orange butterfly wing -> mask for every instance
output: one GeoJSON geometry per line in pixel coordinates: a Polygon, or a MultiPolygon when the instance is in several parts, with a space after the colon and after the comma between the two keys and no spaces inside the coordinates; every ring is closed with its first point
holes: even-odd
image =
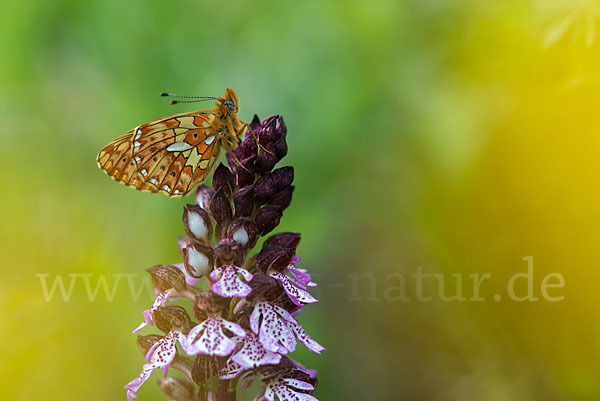
{"type": "Polygon", "coordinates": [[[219,122],[215,117],[216,113],[208,111],[179,114],[142,125],[109,143],[99,154],[97,161],[101,169],[115,180],[124,184],[142,191],[162,193],[172,197],[183,196],[193,190],[195,186],[204,180],[214,164],[220,152],[219,129],[219,122]]]}
{"type": "Polygon", "coordinates": [[[97,158],[98,166],[109,176],[114,180],[142,191],[155,192],[156,188],[144,180],[142,176],[138,173],[134,163],[131,159],[131,139],[133,135],[133,130],[112,141],[102,149],[97,158]]]}

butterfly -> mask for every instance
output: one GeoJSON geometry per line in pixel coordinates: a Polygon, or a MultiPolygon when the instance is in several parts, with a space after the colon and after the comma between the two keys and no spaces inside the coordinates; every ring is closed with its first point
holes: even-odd
{"type": "MultiPolygon", "coordinates": [[[[112,141],[101,150],[97,157],[97,166],[114,180],[130,187],[146,192],[161,193],[171,197],[180,197],[186,195],[205,179],[213,167],[223,148],[229,153],[238,146],[249,126],[238,118],[239,99],[232,89],[226,89],[224,96],[219,98],[207,97],[195,97],[202,100],[216,99],[215,109],[177,114],[141,125],[112,141]]],[[[164,92],[161,96],[170,96],[164,92]]],[[[172,105],[178,101],[171,101],[172,105]]]]}

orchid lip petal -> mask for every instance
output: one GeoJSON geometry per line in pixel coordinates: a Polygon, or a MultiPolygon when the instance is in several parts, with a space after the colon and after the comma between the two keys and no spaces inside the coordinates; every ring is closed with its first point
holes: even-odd
{"type": "Polygon", "coordinates": [[[270,401],[274,400],[276,395],[280,401],[318,401],[315,397],[310,394],[297,392],[291,388],[293,388],[305,391],[306,390],[310,391],[314,390],[314,386],[308,383],[296,379],[277,377],[276,378],[269,380],[265,389],[264,398],[270,401]]]}
{"type": "Polygon", "coordinates": [[[295,350],[297,342],[296,338],[315,353],[321,353],[325,348],[311,338],[291,314],[281,307],[265,302],[261,302],[256,304],[249,320],[251,330],[258,335],[260,342],[264,348],[270,351],[282,354],[286,354],[295,350]]]}
{"type": "Polygon", "coordinates": [[[168,299],[172,293],[173,289],[171,289],[159,294],[156,297],[151,308],[143,312],[144,320],[137,328],[132,331],[133,334],[137,333],[145,327],[153,324],[152,319],[152,315],[154,311],[161,307],[165,306],[168,299]]]}
{"type": "Polygon", "coordinates": [[[224,266],[214,270],[210,273],[210,277],[214,282],[211,286],[211,291],[216,294],[224,298],[239,297],[243,298],[251,293],[252,289],[247,283],[253,279],[253,275],[245,269],[234,266],[224,266]],[[239,277],[240,275],[247,281],[245,282],[239,277]]]}
{"type": "Polygon", "coordinates": [[[299,341],[303,343],[309,350],[318,354],[326,348],[324,347],[310,337],[298,322],[288,322],[288,326],[295,334],[299,341]]]}
{"type": "Polygon", "coordinates": [[[288,269],[303,287],[314,287],[318,285],[312,281],[312,277],[309,273],[308,274],[306,269],[297,268],[292,264],[288,265],[288,269]]]}
{"type": "Polygon", "coordinates": [[[219,371],[219,377],[224,380],[230,380],[235,378],[239,376],[245,369],[240,365],[230,359],[228,359],[224,367],[219,371]]]}
{"type": "Polygon", "coordinates": [[[314,386],[309,383],[304,382],[296,379],[286,378],[282,379],[285,383],[298,389],[305,390],[314,390],[314,386]]]}
{"type": "Polygon", "coordinates": [[[127,399],[130,401],[137,397],[137,392],[143,383],[149,379],[155,369],[163,369],[165,376],[177,353],[176,342],[186,338],[180,331],[171,331],[153,345],[146,354],[146,359],[147,363],[143,365],[141,373],[124,387],[127,391],[127,399]]]}
{"type": "Polygon", "coordinates": [[[255,305],[254,309],[250,317],[250,325],[253,332],[259,335],[259,340],[265,349],[274,352],[282,354],[286,354],[295,350],[296,346],[296,339],[293,332],[287,324],[290,320],[295,322],[295,319],[284,309],[278,306],[266,302],[262,302],[255,305]],[[262,322],[258,323],[262,316],[262,322]]]}
{"type": "Polygon", "coordinates": [[[246,369],[252,369],[259,366],[266,365],[271,365],[278,364],[281,359],[281,355],[268,350],[261,344],[257,335],[249,331],[246,336],[238,341],[242,344],[242,348],[237,352],[231,356],[230,360],[235,363],[246,369]]]}
{"type": "Polygon", "coordinates": [[[268,274],[272,277],[280,282],[290,299],[295,305],[300,306],[310,303],[315,303],[319,301],[305,290],[306,287],[292,279],[283,273],[275,271],[268,274]]]}
{"type": "Polygon", "coordinates": [[[191,356],[199,354],[203,354],[221,356],[227,356],[234,350],[236,343],[224,334],[223,330],[226,329],[242,337],[246,334],[245,330],[237,324],[221,318],[209,318],[198,325],[191,329],[184,341],[180,341],[185,352],[191,356]]]}

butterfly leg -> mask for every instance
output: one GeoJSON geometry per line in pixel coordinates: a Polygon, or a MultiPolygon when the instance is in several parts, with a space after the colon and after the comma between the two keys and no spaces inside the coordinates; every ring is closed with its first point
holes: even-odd
{"type": "Polygon", "coordinates": [[[224,145],[225,147],[227,152],[230,153],[235,160],[242,168],[248,172],[250,172],[242,163],[236,156],[233,152],[233,148],[232,147],[229,143],[225,142],[224,141],[224,145]]]}
{"type": "Polygon", "coordinates": [[[261,145],[257,136],[251,128],[249,124],[248,123],[244,123],[243,128],[247,128],[250,132],[254,138],[260,152],[261,148],[263,150],[267,153],[275,157],[275,155],[263,146],[261,145]]]}

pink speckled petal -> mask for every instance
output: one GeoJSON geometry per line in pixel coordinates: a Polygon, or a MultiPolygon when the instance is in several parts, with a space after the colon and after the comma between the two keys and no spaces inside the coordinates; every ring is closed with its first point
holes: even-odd
{"type": "Polygon", "coordinates": [[[291,387],[303,390],[312,390],[315,388],[308,383],[293,379],[276,378],[269,381],[265,389],[264,397],[269,401],[274,401],[276,395],[280,401],[318,401],[318,399],[309,394],[296,392],[291,387]]]}
{"type": "Polygon", "coordinates": [[[177,353],[176,341],[183,337],[182,333],[176,331],[172,331],[156,342],[150,349],[146,355],[146,359],[148,362],[142,368],[140,375],[134,379],[124,387],[127,391],[127,399],[130,401],[137,398],[137,392],[141,386],[151,375],[156,369],[162,369],[165,377],[171,364],[177,353]]]}
{"type": "Polygon", "coordinates": [[[215,269],[210,273],[210,277],[214,282],[211,287],[212,292],[224,298],[239,297],[245,297],[250,294],[252,290],[250,286],[239,277],[240,275],[248,282],[252,280],[253,275],[245,269],[234,266],[225,266],[215,269]]]}
{"type": "Polygon", "coordinates": [[[300,342],[301,342],[310,350],[316,353],[320,354],[321,350],[322,351],[326,349],[318,343],[309,336],[299,323],[295,322],[288,322],[288,326],[294,333],[300,342]]]}
{"type": "Polygon", "coordinates": [[[144,318],[144,322],[137,327],[137,328],[132,331],[133,334],[137,333],[145,327],[153,324],[152,320],[151,320],[153,312],[160,307],[165,306],[168,299],[171,294],[171,290],[166,291],[166,292],[158,294],[151,308],[142,312],[144,318]]]}
{"type": "Polygon", "coordinates": [[[267,350],[282,354],[286,354],[295,350],[296,346],[296,340],[292,331],[287,324],[289,322],[295,322],[294,318],[286,311],[282,308],[266,302],[256,304],[250,318],[250,323],[252,331],[257,334],[261,343],[267,350]]]}
{"type": "Polygon", "coordinates": [[[224,334],[222,330],[227,329],[239,335],[245,335],[243,328],[235,323],[229,322],[221,318],[209,318],[191,330],[188,334],[186,340],[181,342],[183,350],[189,355],[205,354],[209,355],[228,356],[234,349],[236,343],[224,334]]]}
{"type": "Polygon", "coordinates": [[[250,369],[264,365],[271,365],[278,364],[281,359],[281,355],[270,351],[264,348],[256,334],[249,332],[241,341],[243,345],[241,349],[230,358],[231,361],[236,363],[246,369],[250,369]]]}
{"type": "Polygon", "coordinates": [[[296,282],[283,273],[274,271],[269,274],[269,275],[282,283],[282,285],[285,291],[294,304],[301,306],[305,304],[319,302],[313,296],[300,286],[298,286],[302,284],[296,282]]]}

